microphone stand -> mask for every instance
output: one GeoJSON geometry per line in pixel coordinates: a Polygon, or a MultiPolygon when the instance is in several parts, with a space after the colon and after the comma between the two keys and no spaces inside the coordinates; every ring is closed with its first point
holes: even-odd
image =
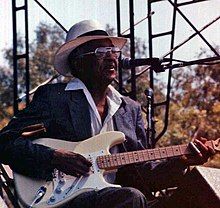
{"type": "Polygon", "coordinates": [[[156,131],[155,130],[154,113],[154,97],[153,90],[150,88],[149,88],[145,90],[145,94],[147,98],[147,116],[146,114],[148,124],[147,131],[147,135],[148,143],[150,144],[151,148],[154,147],[155,136],[156,131]]]}

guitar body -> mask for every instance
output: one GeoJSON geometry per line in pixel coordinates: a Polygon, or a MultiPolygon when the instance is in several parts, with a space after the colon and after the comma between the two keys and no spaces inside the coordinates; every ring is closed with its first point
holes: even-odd
{"type": "Polygon", "coordinates": [[[106,182],[103,176],[104,172],[104,169],[99,169],[96,163],[97,156],[106,155],[110,154],[109,149],[113,146],[120,143],[124,142],[125,138],[124,134],[120,132],[106,132],[108,133],[101,134],[88,139],[81,142],[72,142],[54,139],[46,138],[39,139],[34,141],[34,143],[41,144],[51,147],[55,149],[63,149],[75,152],[80,154],[84,156],[92,162],[91,172],[86,176],[82,176],[79,178],[74,177],[63,174],[58,171],[56,176],[53,181],[38,180],[34,178],[32,178],[15,173],[14,174],[14,178],[16,190],[19,198],[22,203],[26,206],[30,206],[35,198],[37,192],[41,186],[46,187],[46,192],[39,202],[30,207],[42,208],[45,207],[49,208],[62,206],[66,203],[80,194],[87,191],[97,189],[97,190],[102,189],[106,187],[120,187],[119,185],[111,184],[106,182]]]}

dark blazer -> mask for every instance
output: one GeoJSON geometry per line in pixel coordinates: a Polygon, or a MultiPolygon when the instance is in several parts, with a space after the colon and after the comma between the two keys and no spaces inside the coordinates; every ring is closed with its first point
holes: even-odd
{"type": "MultiPolygon", "coordinates": [[[[29,106],[17,114],[0,133],[0,162],[7,164],[16,172],[29,175],[36,177],[47,177],[52,170],[51,162],[53,155],[53,149],[37,144],[33,144],[31,140],[36,139],[36,138],[25,139],[20,137],[23,128],[29,125],[40,123],[43,123],[47,131],[39,137],[45,137],[54,138],[72,141],[81,141],[91,137],[91,125],[90,120],[89,105],[82,90],[72,91],[65,91],[66,84],[62,83],[58,84],[51,84],[39,87],[35,94],[33,99],[29,106]]],[[[118,147],[120,152],[127,151],[138,150],[151,147],[151,143],[147,140],[141,113],[141,109],[139,104],[127,97],[123,97],[121,106],[120,107],[113,117],[115,130],[123,132],[126,137],[126,142],[118,147]]],[[[166,171],[170,169],[170,165],[159,165],[153,172],[152,163],[148,163],[148,167],[147,178],[152,181],[160,175],[165,176],[161,169],[166,171]]]]}
{"type": "MultiPolygon", "coordinates": [[[[41,87],[37,90],[32,101],[28,107],[16,115],[7,126],[0,133],[1,152],[0,155],[1,161],[11,165],[13,169],[20,171],[21,166],[28,166],[33,171],[36,163],[41,166],[47,166],[50,160],[52,151],[48,148],[43,147],[39,145],[32,144],[30,140],[20,138],[20,135],[23,128],[29,125],[39,123],[43,123],[47,131],[42,137],[47,137],[67,140],[72,141],[81,141],[90,137],[91,137],[91,127],[89,109],[89,105],[82,90],[72,91],[65,91],[66,84],[62,83],[57,84],[52,84],[41,87]]],[[[120,151],[129,150],[127,151],[142,149],[148,145],[149,145],[146,141],[146,136],[142,119],[140,105],[128,98],[123,97],[121,106],[114,116],[114,120],[115,130],[123,132],[126,136],[127,141],[124,145],[120,147],[120,151]]]]}

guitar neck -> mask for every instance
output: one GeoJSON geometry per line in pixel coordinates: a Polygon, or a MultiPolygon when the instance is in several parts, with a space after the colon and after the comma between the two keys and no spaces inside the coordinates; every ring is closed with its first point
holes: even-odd
{"type": "MultiPolygon", "coordinates": [[[[153,149],[142,150],[129,152],[120,153],[111,155],[98,156],[97,159],[97,164],[100,169],[104,169],[108,170],[117,168],[125,165],[138,163],[168,158],[179,157],[183,155],[196,154],[191,149],[188,144],[184,144],[182,145],[178,145],[166,147],[157,148],[153,149]]],[[[213,141],[207,141],[206,144],[213,147],[213,141]]]]}

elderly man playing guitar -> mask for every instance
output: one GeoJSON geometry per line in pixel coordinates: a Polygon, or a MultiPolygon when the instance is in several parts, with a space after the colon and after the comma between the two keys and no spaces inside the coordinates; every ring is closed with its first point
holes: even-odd
{"type": "Polygon", "coordinates": [[[152,199],[151,191],[177,185],[184,173],[187,166],[202,164],[214,153],[215,142],[208,142],[204,139],[196,139],[190,145],[166,148],[151,149],[151,143],[146,136],[142,118],[140,105],[129,98],[123,96],[110,85],[117,75],[118,60],[122,48],[126,42],[125,38],[109,36],[105,30],[96,21],[86,20],[72,26],[67,35],[66,41],[56,52],[54,63],[55,68],[61,75],[74,77],[67,83],[48,84],[38,88],[30,105],[25,109],[18,113],[0,133],[0,162],[9,165],[14,172],[15,183],[20,201],[25,205],[31,207],[47,207],[120,208],[124,207],[129,208],[166,207],[166,202],[157,201],[151,206],[148,201],[152,199]],[[136,189],[138,180],[143,189],[144,195],[140,190],[136,189]],[[161,158],[162,162],[152,162],[161,158]]]}

